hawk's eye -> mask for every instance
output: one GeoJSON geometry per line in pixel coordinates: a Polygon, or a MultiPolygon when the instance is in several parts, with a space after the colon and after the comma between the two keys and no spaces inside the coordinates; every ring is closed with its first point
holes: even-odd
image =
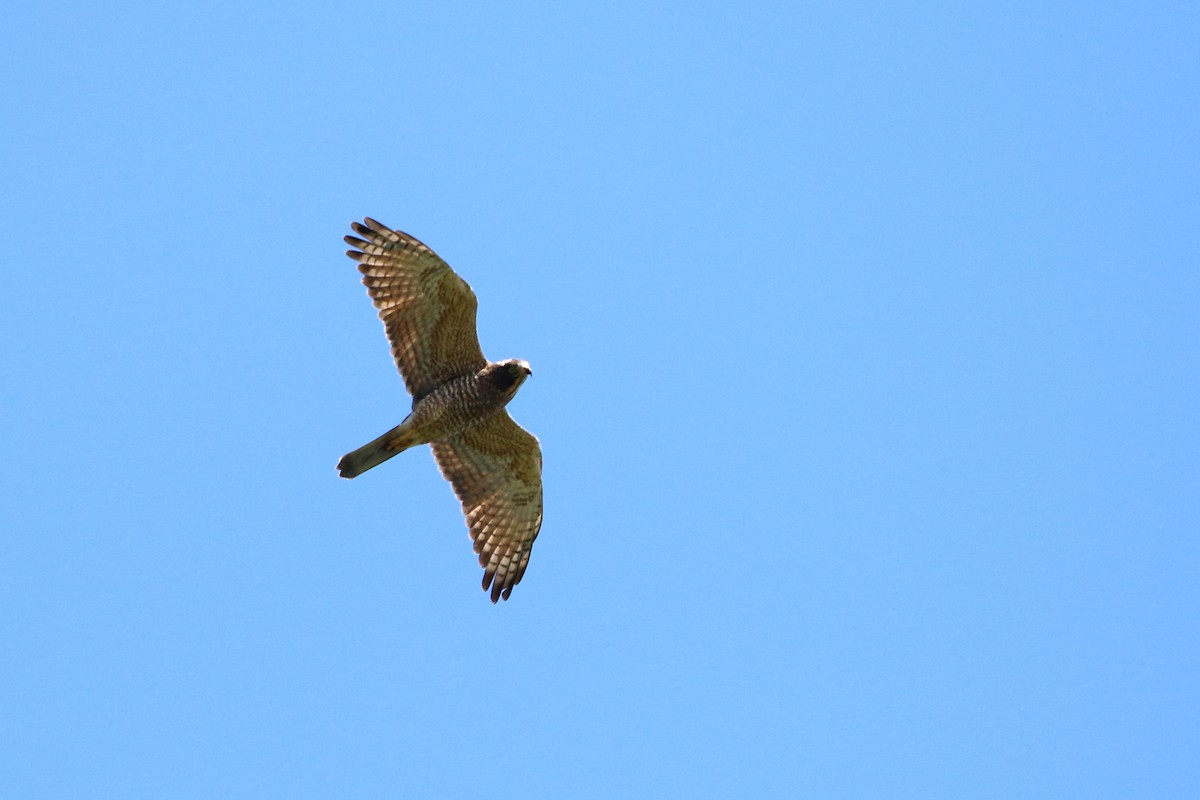
{"type": "Polygon", "coordinates": [[[507,368],[509,374],[515,377],[519,374],[519,370],[516,364],[510,364],[507,368]]]}

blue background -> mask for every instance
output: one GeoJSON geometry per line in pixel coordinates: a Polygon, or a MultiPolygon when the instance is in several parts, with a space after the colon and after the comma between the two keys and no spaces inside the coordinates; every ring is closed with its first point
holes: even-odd
{"type": "Polygon", "coordinates": [[[1200,358],[1200,12],[1189,3],[380,3],[250,3],[43,3],[7,10],[0,51],[5,118],[0,134],[3,516],[0,540],[0,794],[12,798],[623,797],[1200,797],[1200,546],[1197,542],[1200,358]],[[529,359],[535,372],[510,409],[545,447],[546,521],[526,577],[507,604],[488,603],[457,503],[424,450],[410,453],[351,483],[335,477],[337,458],[401,421],[409,402],[341,237],[365,214],[423,238],[476,288],[485,353],[529,359]]]}

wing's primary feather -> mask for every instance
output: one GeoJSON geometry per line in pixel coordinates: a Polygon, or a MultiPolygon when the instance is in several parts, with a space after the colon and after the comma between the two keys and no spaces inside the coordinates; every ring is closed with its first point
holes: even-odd
{"type": "Polygon", "coordinates": [[[536,437],[519,426],[506,411],[502,410],[485,421],[450,439],[432,442],[432,448],[439,468],[452,485],[461,502],[475,550],[484,569],[483,588],[491,590],[491,600],[508,599],[513,587],[521,580],[528,564],[533,543],[540,531],[543,507],[541,474],[542,460],[540,445],[536,437]]]}
{"type": "Polygon", "coordinates": [[[395,361],[415,401],[450,379],[481,369],[486,363],[478,339],[476,327],[477,299],[470,286],[428,247],[412,236],[389,228],[367,217],[364,223],[352,223],[352,229],[361,237],[345,236],[346,243],[357,249],[347,251],[347,255],[358,262],[363,281],[385,327],[395,361]]]}

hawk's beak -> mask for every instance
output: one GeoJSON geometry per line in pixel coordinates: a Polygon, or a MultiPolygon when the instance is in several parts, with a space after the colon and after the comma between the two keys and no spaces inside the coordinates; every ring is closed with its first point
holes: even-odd
{"type": "Polygon", "coordinates": [[[523,367],[523,368],[526,375],[531,376],[533,375],[531,368],[527,366],[523,367]]]}

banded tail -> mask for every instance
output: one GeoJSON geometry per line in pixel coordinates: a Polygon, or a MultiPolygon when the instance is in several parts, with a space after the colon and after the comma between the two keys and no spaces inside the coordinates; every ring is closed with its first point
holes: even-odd
{"type": "Polygon", "coordinates": [[[369,443],[343,456],[337,464],[340,477],[351,479],[377,466],[419,442],[406,440],[405,434],[409,433],[406,429],[405,422],[369,443]]]}

